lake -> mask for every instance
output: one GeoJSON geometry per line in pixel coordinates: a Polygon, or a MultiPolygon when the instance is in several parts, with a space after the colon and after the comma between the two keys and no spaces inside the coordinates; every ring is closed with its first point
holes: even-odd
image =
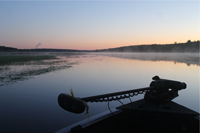
{"type": "MultiPolygon", "coordinates": [[[[31,53],[35,55],[39,54],[56,56],[58,58],[41,61],[15,62],[10,64],[0,65],[0,132],[4,133],[15,132],[25,133],[46,132],[54,132],[83,119],[87,119],[86,113],[79,114],[75,114],[65,111],[58,105],[57,98],[60,93],[66,93],[70,94],[70,90],[72,87],[75,97],[84,97],[120,91],[148,87],[152,80],[153,76],[157,75],[161,78],[184,82],[188,85],[186,89],[179,91],[179,97],[172,100],[199,113],[199,81],[200,70],[199,61],[199,53],[183,53],[106,53],[31,53]]],[[[95,103],[88,103],[89,107],[89,113],[90,117],[108,110],[107,102],[95,103]]],[[[117,101],[110,102],[110,108],[114,108],[122,104],[117,101]]],[[[144,97],[143,93],[142,95],[131,97],[132,102],[144,97]]],[[[123,99],[122,102],[127,103],[131,101],[128,99],[123,99]]],[[[30,53],[24,55],[29,57],[30,53]]]]}

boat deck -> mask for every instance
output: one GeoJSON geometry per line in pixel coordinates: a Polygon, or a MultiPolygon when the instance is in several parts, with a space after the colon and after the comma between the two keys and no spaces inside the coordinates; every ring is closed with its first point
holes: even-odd
{"type": "Polygon", "coordinates": [[[84,128],[83,132],[90,132],[90,133],[94,131],[99,133],[123,132],[143,133],[150,132],[150,131],[156,133],[190,133],[199,133],[199,119],[196,118],[200,114],[196,112],[183,106],[171,101],[163,104],[156,104],[148,103],[143,99],[137,101],[117,107],[116,109],[120,109],[124,111],[123,112],[119,114],[113,116],[91,126],[84,128]],[[98,129],[98,131],[95,131],[95,129],[98,129]]]}
{"type": "Polygon", "coordinates": [[[171,113],[182,114],[195,115],[199,115],[199,113],[192,110],[183,106],[172,101],[162,104],[154,104],[145,102],[145,101],[146,100],[142,99],[125,105],[120,105],[122,106],[117,107],[117,109],[128,110],[142,111],[153,112],[171,113]]]}
{"type": "Polygon", "coordinates": [[[102,117],[98,118],[86,125],[79,123],[76,124],[72,127],[61,130],[59,133],[95,133],[122,133],[147,133],[151,132],[156,133],[199,133],[199,113],[185,107],[174,102],[170,102],[162,104],[163,105],[157,104],[148,103],[143,100],[135,101],[131,103],[120,106],[116,108],[118,113],[108,113],[102,117]]]}

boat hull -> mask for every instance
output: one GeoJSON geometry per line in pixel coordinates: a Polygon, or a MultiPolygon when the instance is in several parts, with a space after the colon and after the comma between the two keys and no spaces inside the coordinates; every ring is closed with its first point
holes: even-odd
{"type": "Polygon", "coordinates": [[[176,103],[171,101],[163,104],[155,104],[144,102],[146,101],[142,99],[125,105],[120,106],[113,110],[113,114],[108,111],[92,117],[91,116],[89,125],[87,119],[80,122],[76,123],[55,133],[76,133],[80,132],[89,133],[100,133],[121,132],[130,132],[136,133],[134,132],[141,133],[145,132],[164,133],[179,133],[177,132],[199,133],[199,113],[196,112],[176,103]]]}

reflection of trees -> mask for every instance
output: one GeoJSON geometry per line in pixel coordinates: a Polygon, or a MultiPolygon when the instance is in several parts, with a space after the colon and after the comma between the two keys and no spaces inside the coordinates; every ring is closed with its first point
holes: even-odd
{"type": "Polygon", "coordinates": [[[186,63],[189,67],[191,64],[199,66],[199,54],[197,53],[194,54],[186,53],[181,54],[183,53],[105,53],[104,55],[115,57],[131,59],[145,60],[156,61],[172,61],[176,64],[177,63],[186,63]]]}

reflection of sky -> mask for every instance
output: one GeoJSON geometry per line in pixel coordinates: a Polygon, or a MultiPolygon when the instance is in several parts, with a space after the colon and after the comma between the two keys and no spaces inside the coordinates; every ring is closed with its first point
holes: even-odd
{"type": "Polygon", "coordinates": [[[121,52],[122,53],[114,52],[106,52],[104,53],[93,53],[91,54],[100,55],[114,57],[128,59],[134,59],[148,61],[173,61],[175,63],[186,63],[188,66],[192,64],[194,65],[198,65],[199,67],[199,53],[137,53],[121,52]]]}
{"type": "MultiPolygon", "coordinates": [[[[23,130],[26,132],[33,129],[33,132],[38,132],[42,130],[45,132],[50,132],[58,130],[66,126],[82,119],[87,118],[84,114],[77,115],[67,112],[58,106],[57,98],[60,93],[70,93],[70,86],[71,86],[76,97],[84,97],[88,96],[133,89],[147,87],[150,83],[153,76],[157,75],[163,78],[180,81],[187,83],[187,89],[179,91],[179,97],[172,100],[195,111],[199,112],[199,66],[195,65],[188,65],[184,63],[175,63],[172,61],[148,61],[101,56],[85,57],[83,58],[76,58],[76,60],[81,60],[81,62],[68,69],[58,71],[38,76],[32,79],[8,86],[1,87],[0,100],[1,112],[0,116],[1,118],[0,125],[5,125],[7,124],[12,125],[14,131],[23,130]],[[24,129],[19,125],[27,126],[29,129],[24,129]],[[16,127],[22,128],[20,130],[16,127]]],[[[90,107],[89,114],[92,116],[98,113],[108,110],[107,103],[88,103],[90,107]]],[[[115,108],[121,104],[115,101],[110,103],[111,108],[115,108]]],[[[133,101],[143,98],[143,94],[132,98],[133,101]]],[[[130,99],[126,99],[121,102],[127,103],[130,99]]],[[[12,129],[7,128],[7,132],[12,129]]],[[[0,132],[3,130],[1,127],[0,132]]]]}
{"type": "Polygon", "coordinates": [[[98,1],[94,2],[90,1],[37,1],[19,1],[15,2],[11,1],[8,2],[0,1],[0,16],[1,20],[0,27],[0,45],[24,49],[25,48],[34,48],[41,41],[41,45],[37,48],[52,48],[75,49],[99,49],[131,45],[148,44],[153,44],[155,43],[162,44],[178,42],[185,42],[190,39],[191,41],[199,39],[199,15],[199,1],[98,1]]]}

